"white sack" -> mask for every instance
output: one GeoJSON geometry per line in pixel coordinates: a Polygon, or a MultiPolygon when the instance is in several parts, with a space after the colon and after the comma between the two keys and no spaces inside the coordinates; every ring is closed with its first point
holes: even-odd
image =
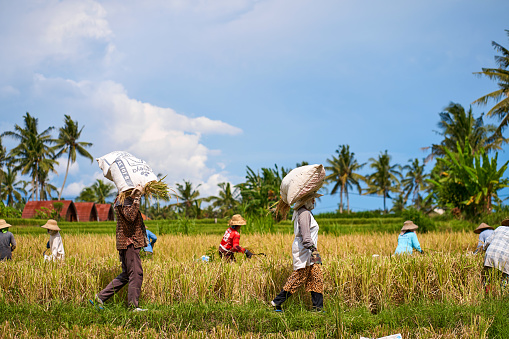
{"type": "Polygon", "coordinates": [[[158,180],[156,176],[148,164],[144,161],[135,157],[129,153],[120,151],[112,152],[102,157],[96,159],[105,177],[114,182],[119,192],[122,192],[135,187],[139,184],[144,186],[149,182],[158,180]]]}
{"type": "Polygon", "coordinates": [[[280,188],[280,192],[282,200],[289,205],[293,204],[303,196],[312,192],[316,192],[322,186],[325,176],[325,171],[323,165],[319,164],[307,165],[296,168],[289,172],[283,179],[280,188]]]}
{"type": "Polygon", "coordinates": [[[103,172],[104,177],[112,181],[114,181],[112,175],[111,177],[110,168],[111,166],[118,157],[128,157],[126,156],[133,157],[130,153],[122,151],[115,151],[110,153],[109,153],[99,158],[96,158],[96,162],[97,161],[99,166],[103,172]]]}

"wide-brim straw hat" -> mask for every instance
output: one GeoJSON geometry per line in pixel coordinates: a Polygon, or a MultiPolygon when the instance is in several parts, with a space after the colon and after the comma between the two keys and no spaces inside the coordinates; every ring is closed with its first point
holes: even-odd
{"type": "Polygon", "coordinates": [[[306,204],[306,202],[312,199],[318,198],[322,196],[323,196],[323,194],[319,194],[315,192],[314,192],[304,196],[296,202],[295,201],[294,210],[298,210],[298,209],[306,204]]]}
{"type": "Polygon", "coordinates": [[[414,231],[418,229],[418,226],[411,221],[407,220],[409,221],[405,221],[403,226],[401,230],[402,231],[414,231]]]}
{"type": "Polygon", "coordinates": [[[58,226],[56,221],[52,219],[49,219],[46,224],[41,226],[43,228],[56,231],[60,231],[61,230],[58,226]]]}
{"type": "Polygon", "coordinates": [[[483,231],[487,229],[495,230],[494,229],[494,228],[485,223],[481,223],[474,231],[474,233],[479,234],[483,231]]]}
{"type": "Polygon", "coordinates": [[[233,215],[229,222],[229,226],[244,225],[248,224],[247,223],[245,219],[239,214],[234,214],[236,215],[233,215]]]}
{"type": "Polygon", "coordinates": [[[11,227],[11,225],[7,223],[4,219],[0,219],[0,229],[11,227]]]}
{"type": "Polygon", "coordinates": [[[501,224],[503,226],[509,226],[509,218],[507,218],[503,220],[501,224]]]}

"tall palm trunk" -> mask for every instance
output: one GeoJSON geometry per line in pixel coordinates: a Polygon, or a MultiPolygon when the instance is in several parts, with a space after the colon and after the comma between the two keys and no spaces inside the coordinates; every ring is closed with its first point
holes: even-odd
{"type": "Polygon", "coordinates": [[[348,189],[346,185],[345,187],[345,194],[347,201],[347,213],[350,214],[349,200],[348,189]]]}
{"type": "Polygon", "coordinates": [[[62,187],[59,193],[58,200],[61,200],[61,198],[66,181],[66,180],[68,173],[70,161],[71,153],[69,150],[68,155],[68,160],[67,164],[66,171],[63,182],[62,187]]]}
{"type": "Polygon", "coordinates": [[[343,211],[343,195],[344,187],[342,183],[340,191],[340,212],[342,215],[343,211]]]}

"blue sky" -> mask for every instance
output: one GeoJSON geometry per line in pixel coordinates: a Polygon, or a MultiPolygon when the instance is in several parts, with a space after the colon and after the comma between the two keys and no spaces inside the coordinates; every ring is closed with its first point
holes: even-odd
{"type": "MultiPolygon", "coordinates": [[[[472,74],[482,68],[495,66],[492,40],[509,47],[507,35],[509,2],[500,0],[474,1],[382,1],[227,0],[201,1],[163,0],[131,1],[127,0],[17,1],[0,0],[0,131],[12,130],[26,112],[38,118],[40,129],[62,126],[65,113],[84,127],[83,140],[93,142],[90,152],[95,158],[115,150],[126,150],[147,161],[156,172],[166,174],[170,185],[185,179],[201,185],[200,190],[204,196],[216,193],[218,183],[228,181],[234,184],[243,181],[247,165],[254,169],[275,166],[294,167],[297,162],[324,163],[341,144],[348,144],[361,164],[387,150],[395,163],[405,164],[410,160],[428,155],[420,149],[440,141],[436,132],[439,112],[452,101],[467,107],[477,98],[496,89],[496,83],[472,74]]],[[[79,159],[69,174],[63,197],[72,198],[102,175],[95,161],[79,159]]],[[[355,211],[382,208],[382,198],[351,195],[351,208],[355,211]]],[[[317,208],[318,212],[336,209],[339,197],[325,196],[317,208]]],[[[65,170],[65,161],[61,161],[58,174],[51,181],[60,188],[65,170]]],[[[473,106],[476,116],[490,108],[473,106]]],[[[500,152],[499,160],[509,160],[507,152],[500,152]]],[[[3,143],[9,148],[15,144],[6,138],[3,143]]]]}

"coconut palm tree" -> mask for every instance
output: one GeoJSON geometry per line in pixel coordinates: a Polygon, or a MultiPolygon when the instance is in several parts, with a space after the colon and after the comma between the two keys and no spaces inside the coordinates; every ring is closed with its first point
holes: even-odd
{"type": "Polygon", "coordinates": [[[197,200],[200,194],[198,188],[202,185],[200,184],[193,188],[193,184],[189,181],[184,180],[184,184],[176,183],[177,191],[176,195],[183,207],[186,217],[189,217],[192,211],[192,209],[195,204],[195,200],[197,200]]]}
{"type": "Polygon", "coordinates": [[[57,158],[66,153],[67,153],[67,162],[66,171],[61,189],[58,195],[58,200],[60,200],[64,189],[69,169],[69,165],[76,162],[77,153],[93,161],[93,157],[85,148],[91,147],[93,143],[79,141],[83,128],[79,129],[78,122],[73,121],[69,115],[65,115],[64,123],[64,127],[59,128],[59,134],[58,138],[54,140],[55,144],[53,150],[57,152],[54,158],[57,158]]]}
{"type": "Polygon", "coordinates": [[[115,195],[115,187],[112,183],[106,182],[98,178],[91,186],[84,188],[76,199],[78,201],[93,202],[101,204],[110,203],[112,202],[107,200],[110,198],[113,198],[115,195]]]}
{"type": "Polygon", "coordinates": [[[19,125],[15,125],[14,131],[3,132],[2,136],[9,136],[19,141],[19,144],[11,150],[9,154],[12,158],[12,162],[15,171],[20,170],[22,175],[30,175],[32,182],[32,200],[38,199],[39,195],[40,177],[42,173],[49,172],[55,172],[54,166],[58,163],[54,158],[54,152],[50,146],[53,142],[50,132],[54,127],[50,127],[40,133],[38,131],[38,119],[34,118],[27,112],[24,118],[24,127],[20,127],[19,125]]]}
{"type": "Polygon", "coordinates": [[[402,169],[406,171],[405,176],[402,180],[401,183],[403,187],[404,199],[405,204],[411,194],[412,198],[412,202],[417,207],[415,208],[420,209],[420,204],[422,200],[420,192],[425,190],[427,186],[427,182],[426,179],[430,178],[429,173],[424,173],[425,164],[420,164],[419,159],[415,158],[413,161],[409,160],[410,164],[405,165],[402,169]]]}
{"type": "Polygon", "coordinates": [[[52,195],[53,191],[58,193],[58,191],[57,187],[51,184],[49,180],[49,173],[46,171],[41,171],[38,176],[38,180],[40,185],[40,200],[51,200],[53,196],[52,195]]]}
{"type": "Polygon", "coordinates": [[[496,126],[489,124],[484,126],[483,115],[477,118],[474,117],[471,106],[467,112],[460,104],[450,102],[443,112],[439,113],[440,119],[438,126],[441,131],[436,132],[444,138],[440,144],[433,144],[431,148],[432,154],[425,160],[428,161],[435,156],[441,157],[445,155],[445,149],[457,152],[457,143],[463,148],[467,142],[474,152],[482,148],[487,151],[500,150],[502,142],[506,142],[506,138],[493,136],[496,130],[496,126]]]}
{"type": "Polygon", "coordinates": [[[241,197],[239,188],[233,188],[229,182],[227,183],[219,183],[218,185],[220,189],[218,196],[213,196],[206,199],[211,202],[213,207],[219,209],[222,218],[228,213],[234,214],[235,209],[240,203],[240,199],[241,197]]]}
{"type": "MultiPolygon", "coordinates": [[[[497,103],[487,112],[488,117],[495,116],[500,119],[500,124],[496,130],[495,134],[500,138],[502,134],[502,131],[509,123],[509,50],[492,40],[492,45],[496,51],[502,54],[495,56],[495,61],[499,68],[482,68],[482,72],[474,72],[474,74],[481,76],[485,76],[492,80],[498,81],[497,82],[499,89],[481,97],[473,102],[480,105],[487,105],[488,102],[492,100],[497,103]]],[[[509,30],[505,30],[507,35],[509,36],[509,30]]]]}
{"type": "Polygon", "coordinates": [[[339,188],[340,196],[340,213],[343,213],[343,196],[345,196],[347,200],[347,210],[349,213],[349,197],[348,192],[349,188],[356,187],[361,195],[362,189],[359,182],[366,179],[364,177],[356,172],[364,167],[365,163],[361,164],[360,165],[354,157],[354,153],[349,151],[349,145],[342,145],[335,151],[338,155],[336,158],[333,154],[332,159],[325,160],[331,166],[325,166],[325,170],[333,172],[324,178],[327,183],[334,183],[334,186],[330,194],[335,194],[339,188]]]}
{"type": "Polygon", "coordinates": [[[17,172],[12,170],[10,167],[7,167],[7,171],[4,174],[2,180],[2,184],[1,196],[0,198],[2,201],[7,200],[7,206],[13,207],[15,202],[22,202],[23,198],[22,194],[26,196],[26,192],[23,186],[23,182],[17,180],[17,172]]]}
{"type": "Polygon", "coordinates": [[[385,153],[381,153],[377,159],[372,158],[368,159],[370,168],[372,168],[376,171],[366,177],[366,182],[368,186],[364,194],[375,194],[383,196],[384,211],[387,212],[386,203],[386,197],[390,198],[389,193],[399,191],[398,187],[399,183],[398,177],[401,177],[401,173],[398,170],[400,166],[396,164],[391,166],[390,162],[391,158],[386,149],[385,153]]]}

